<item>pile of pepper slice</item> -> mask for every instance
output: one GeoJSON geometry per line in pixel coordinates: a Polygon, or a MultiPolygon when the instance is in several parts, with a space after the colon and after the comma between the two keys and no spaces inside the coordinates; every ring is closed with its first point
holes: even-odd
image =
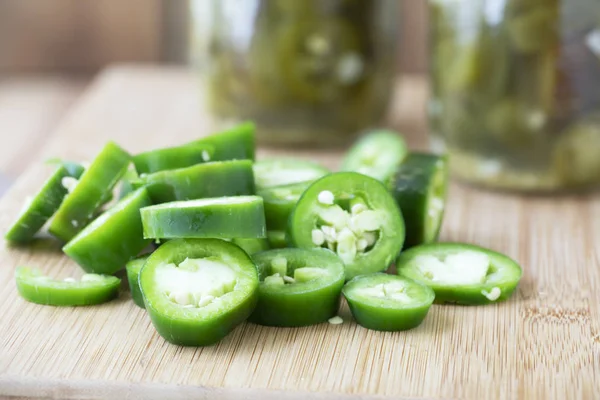
{"type": "Polygon", "coordinates": [[[408,330],[421,324],[433,303],[488,304],[508,299],[521,279],[521,267],[512,259],[490,250],[467,244],[437,243],[446,203],[448,160],[444,156],[410,152],[400,134],[388,130],[370,132],[360,139],[343,160],[341,172],[333,172],[312,161],[285,159],[255,160],[255,127],[249,122],[226,131],[176,147],[144,152],[133,156],[111,141],[88,166],[68,161],[54,160],[57,169],[29,202],[5,236],[13,244],[27,245],[47,223],[49,233],[64,244],[63,251],[86,271],[80,280],[68,277],[61,281],[46,277],[37,269],[18,267],[15,279],[19,293],[30,302],[58,306],[82,306],[104,303],[118,296],[120,280],[124,267],[134,303],[145,309],[158,333],[171,343],[190,346],[206,346],[218,342],[245,320],[265,326],[293,327],[339,322],[340,299],[345,298],[357,323],[369,329],[387,331],[408,330]],[[385,273],[395,261],[397,274],[385,273]]]}

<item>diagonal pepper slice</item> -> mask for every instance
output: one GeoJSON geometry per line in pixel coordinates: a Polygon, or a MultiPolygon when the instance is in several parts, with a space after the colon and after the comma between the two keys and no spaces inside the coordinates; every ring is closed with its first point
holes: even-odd
{"type": "Polygon", "coordinates": [[[249,319],[259,325],[273,326],[292,327],[312,325],[324,322],[337,314],[340,303],[341,291],[344,284],[344,266],[340,259],[331,251],[324,249],[283,249],[268,251],[256,254],[252,257],[257,266],[260,281],[258,305],[249,319]]]}
{"type": "Polygon", "coordinates": [[[22,267],[18,267],[15,275],[17,288],[22,297],[27,301],[43,305],[60,306],[80,306],[101,304],[109,301],[118,296],[121,279],[111,276],[106,276],[94,274],[84,274],[79,282],[72,278],[67,278],[63,281],[55,280],[43,275],[39,270],[22,267]]]}
{"type": "Polygon", "coordinates": [[[141,270],[139,280],[146,308],[154,326],[160,335],[170,343],[187,346],[208,346],[216,343],[229,334],[235,327],[248,318],[256,304],[259,282],[256,267],[248,255],[236,245],[219,239],[180,239],[166,242],[150,256],[141,270]]]}

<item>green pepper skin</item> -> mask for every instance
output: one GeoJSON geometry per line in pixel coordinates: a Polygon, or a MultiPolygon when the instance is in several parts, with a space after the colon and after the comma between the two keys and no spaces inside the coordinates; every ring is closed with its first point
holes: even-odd
{"type": "Polygon", "coordinates": [[[75,188],[66,198],[56,213],[49,227],[49,232],[62,241],[68,242],[84,228],[94,216],[94,212],[99,208],[126,171],[130,162],[130,155],[113,142],[109,142],[88,168],[84,172],[75,188]]]}
{"type": "Polygon", "coordinates": [[[39,270],[22,267],[16,269],[16,286],[21,296],[27,301],[38,304],[56,306],[83,306],[100,304],[110,301],[118,296],[121,279],[111,276],[94,275],[93,278],[87,281],[75,281],[71,282],[54,280],[43,275],[39,270]]]}
{"type": "Polygon", "coordinates": [[[141,212],[145,238],[154,239],[199,238],[221,238],[225,239],[238,238],[266,238],[266,232],[263,201],[259,196],[236,196],[167,203],[143,208],[141,212]]]}
{"type": "Polygon", "coordinates": [[[257,253],[265,251],[270,249],[269,243],[266,238],[234,238],[231,242],[237,245],[245,251],[250,256],[257,253]]]}
{"type": "Polygon", "coordinates": [[[150,256],[140,273],[139,280],[147,311],[155,328],[162,337],[170,343],[186,346],[208,346],[217,343],[229,334],[232,330],[249,317],[257,303],[259,281],[256,267],[248,255],[236,245],[217,239],[181,239],[166,242],[150,256]],[[187,258],[206,258],[216,257],[235,271],[237,276],[237,282],[233,291],[222,296],[220,305],[212,304],[202,308],[184,308],[170,301],[165,294],[156,290],[156,268],[167,263],[179,264],[187,258]]]}
{"type": "Polygon", "coordinates": [[[178,169],[187,167],[211,161],[214,151],[214,147],[207,144],[189,144],[181,146],[166,148],[151,151],[138,154],[133,157],[133,161],[138,174],[149,174],[165,170],[178,169]]]}
{"type": "Polygon", "coordinates": [[[370,251],[357,255],[353,262],[345,264],[346,281],[360,275],[369,274],[386,270],[401,251],[405,237],[405,227],[402,213],[388,190],[380,181],[362,174],[351,172],[340,172],[325,176],[312,184],[303,194],[291,215],[288,230],[288,238],[292,247],[309,248],[321,247],[313,243],[311,233],[317,226],[320,216],[326,209],[318,200],[319,195],[325,191],[331,192],[339,203],[347,202],[350,197],[359,197],[365,200],[369,208],[380,213],[382,222],[379,237],[370,251]]]}
{"type": "Polygon", "coordinates": [[[302,194],[310,185],[312,181],[303,182],[272,187],[259,190],[257,194],[263,198],[264,202],[266,222],[268,230],[278,230],[283,231],[287,230],[289,217],[302,194]]]}
{"type": "Polygon", "coordinates": [[[448,183],[448,167],[447,158],[431,154],[417,153],[411,153],[406,158],[390,181],[389,186],[392,194],[403,213],[406,229],[405,248],[413,247],[420,244],[433,242],[437,240],[442,224],[445,206],[448,183]]]}
{"type": "Polygon", "coordinates": [[[255,153],[256,143],[255,134],[256,128],[254,124],[250,122],[244,122],[234,127],[198,140],[192,143],[198,145],[206,145],[211,146],[215,149],[211,156],[211,161],[240,160],[246,159],[251,160],[255,160],[255,153]]]}
{"type": "Polygon", "coordinates": [[[522,269],[515,261],[504,255],[488,249],[473,245],[460,243],[435,243],[418,246],[401,253],[396,263],[397,272],[400,276],[415,280],[432,288],[436,294],[435,303],[442,304],[483,305],[500,302],[508,299],[516,289],[522,275],[522,269]],[[489,257],[491,264],[490,270],[484,283],[473,285],[449,285],[432,281],[421,274],[415,261],[416,257],[424,255],[444,256],[465,251],[481,252],[489,257]],[[500,288],[501,294],[496,300],[490,300],[481,291],[491,292],[495,288],[500,288]]]}
{"type": "Polygon", "coordinates": [[[252,257],[257,266],[260,282],[258,303],[249,320],[260,325],[286,327],[296,327],[314,325],[324,322],[338,314],[342,288],[344,284],[344,266],[341,260],[332,252],[326,249],[299,249],[290,248],[268,251],[256,254],[252,257]],[[273,285],[264,282],[265,278],[272,274],[271,263],[277,257],[284,257],[288,263],[288,275],[293,276],[296,269],[307,267],[317,268],[323,271],[324,275],[313,280],[282,285],[273,285]]]}
{"type": "Polygon", "coordinates": [[[288,246],[286,235],[286,231],[277,231],[279,230],[271,231],[269,230],[267,233],[267,239],[272,250],[273,249],[278,249],[287,248],[288,246]]]}
{"type": "Polygon", "coordinates": [[[255,186],[251,160],[231,160],[231,161],[213,162],[201,164],[186,168],[163,171],[148,175],[142,178],[135,185],[147,187],[154,204],[214,197],[251,195],[255,193],[255,186]]]}
{"type": "Polygon", "coordinates": [[[368,329],[380,331],[402,331],[412,329],[420,325],[426,316],[434,300],[435,294],[429,287],[408,279],[382,273],[355,277],[343,287],[343,293],[348,303],[353,316],[358,324],[368,329]],[[387,298],[381,298],[362,295],[359,291],[361,288],[372,287],[378,284],[385,284],[396,281],[402,282],[406,287],[405,292],[412,300],[408,303],[400,302],[387,298]]]}
{"type": "Polygon", "coordinates": [[[142,188],[126,197],[95,220],[63,247],[63,251],[80,265],[87,272],[110,275],[124,268],[126,263],[138,255],[150,242],[143,238],[143,231],[140,213],[140,209],[152,204],[146,190],[142,188]]]}
{"type": "Polygon", "coordinates": [[[386,130],[376,130],[368,133],[358,140],[349,151],[342,162],[341,171],[352,171],[364,174],[386,183],[409,152],[404,138],[397,132],[386,130]]]}
{"type": "Polygon", "coordinates": [[[63,166],[59,166],[56,170],[46,181],[38,193],[33,198],[30,203],[26,205],[19,215],[14,223],[9,229],[5,236],[6,240],[16,243],[26,243],[31,241],[36,234],[59,208],[68,192],[66,188],[62,185],[63,178],[70,176],[68,172],[63,166]]]}
{"type": "Polygon", "coordinates": [[[259,190],[276,186],[288,185],[303,182],[312,181],[330,173],[328,169],[315,162],[306,160],[287,158],[276,158],[274,159],[267,159],[255,162],[253,167],[256,185],[259,190]]]}
{"type": "Polygon", "coordinates": [[[149,257],[149,254],[132,260],[127,263],[126,266],[127,277],[132,299],[136,305],[142,308],[146,308],[145,307],[144,301],[139,282],[139,273],[149,257]]]}

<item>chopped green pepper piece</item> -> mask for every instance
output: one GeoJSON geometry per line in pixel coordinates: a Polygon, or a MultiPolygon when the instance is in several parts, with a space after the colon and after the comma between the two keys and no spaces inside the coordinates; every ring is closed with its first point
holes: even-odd
{"type": "Polygon", "coordinates": [[[109,142],[83,174],[54,216],[49,228],[50,233],[61,240],[68,242],[88,224],[93,217],[95,212],[103,203],[106,199],[107,194],[109,194],[125,172],[130,162],[130,155],[113,142],[109,142]]]}
{"type": "Polygon", "coordinates": [[[133,157],[133,161],[136,169],[139,174],[148,174],[166,170],[184,168],[211,161],[213,159],[214,147],[207,144],[188,144],[182,146],[166,148],[151,151],[138,154],[133,157]]]}
{"type": "Polygon", "coordinates": [[[344,284],[344,266],[340,259],[331,251],[324,249],[291,249],[284,249],[267,251],[254,255],[253,259],[257,266],[261,283],[259,289],[259,299],[255,310],[248,320],[261,325],[288,327],[308,326],[324,322],[337,314],[340,304],[341,290],[344,284]]]}
{"type": "Polygon", "coordinates": [[[143,185],[137,183],[140,179],[138,174],[135,169],[132,163],[125,173],[122,180],[121,179],[121,184],[119,190],[119,199],[122,199],[128,195],[136,190],[136,187],[143,185]]]}
{"type": "Polygon", "coordinates": [[[448,181],[448,166],[446,158],[431,154],[411,153],[406,158],[390,181],[389,187],[403,214],[406,227],[406,235],[405,248],[436,241],[439,235],[443,219],[448,181]]]}
{"type": "Polygon", "coordinates": [[[289,217],[300,197],[313,181],[311,181],[297,183],[272,187],[259,190],[257,194],[263,198],[264,202],[266,222],[268,230],[287,230],[289,217]]]}
{"type": "Polygon", "coordinates": [[[152,199],[155,204],[170,202],[214,197],[251,195],[255,193],[255,186],[251,160],[231,160],[231,161],[211,162],[190,167],[159,172],[142,177],[136,184],[146,186],[152,199]]]}
{"type": "Polygon", "coordinates": [[[499,253],[473,245],[454,243],[438,243],[418,246],[402,253],[396,263],[398,274],[422,283],[430,287],[435,291],[435,303],[482,304],[488,304],[508,299],[517,286],[522,274],[521,267],[514,261],[508,257],[499,253]]]}
{"type": "Polygon", "coordinates": [[[26,243],[32,240],[35,235],[59,208],[65,197],[68,193],[68,189],[63,185],[63,181],[67,182],[72,179],[66,169],[61,165],[46,181],[38,193],[32,198],[25,201],[24,207],[14,223],[9,229],[5,236],[8,241],[18,243],[26,243]]]}
{"type": "Polygon", "coordinates": [[[64,160],[57,158],[54,159],[46,160],[46,164],[63,166],[67,171],[70,176],[76,179],[79,179],[85,170],[85,167],[81,164],[76,162],[64,160]]]}
{"type": "Polygon", "coordinates": [[[55,280],[43,275],[40,270],[23,267],[19,267],[16,271],[16,282],[17,288],[21,296],[27,301],[43,305],[60,306],[80,306],[101,304],[109,301],[118,296],[121,279],[111,276],[106,276],[94,274],[84,274],[79,282],[72,278],[67,278],[62,281],[55,280]]]}
{"type": "Polygon", "coordinates": [[[401,331],[414,328],[421,324],[428,312],[434,300],[435,294],[429,287],[409,279],[377,272],[376,274],[357,277],[348,282],[343,289],[343,293],[348,302],[352,315],[360,325],[369,329],[381,331],[401,331]]]}
{"type": "Polygon", "coordinates": [[[139,280],[146,308],[154,326],[160,335],[170,343],[187,346],[204,346],[211,345],[221,340],[249,316],[256,305],[259,281],[255,265],[246,253],[236,245],[217,239],[180,239],[166,242],[150,256],[141,270],[139,280]]]}
{"type": "Polygon", "coordinates": [[[382,271],[388,268],[402,248],[405,236],[404,222],[401,212],[394,199],[383,184],[375,179],[355,172],[340,172],[323,177],[311,185],[303,194],[290,217],[289,236],[292,246],[304,248],[326,247],[335,252],[344,261],[347,281],[359,275],[382,271]]]}
{"type": "Polygon", "coordinates": [[[256,253],[262,252],[270,249],[270,247],[267,238],[236,238],[231,241],[237,245],[245,251],[248,255],[252,255],[256,253]]]}
{"type": "Polygon", "coordinates": [[[69,242],[62,250],[74,260],[87,272],[106,274],[113,274],[123,268],[127,262],[138,255],[150,242],[144,239],[140,213],[140,209],[152,205],[146,189],[142,188],[126,197],[95,220],[69,242]]]}
{"type": "Polygon", "coordinates": [[[354,171],[372,177],[381,181],[386,182],[403,160],[409,151],[403,138],[399,133],[388,130],[376,130],[367,134],[354,145],[343,160],[341,170],[346,171],[354,171]]]}
{"type": "Polygon", "coordinates": [[[314,162],[310,161],[295,159],[274,159],[262,160],[255,163],[253,168],[255,177],[256,185],[259,190],[272,187],[314,180],[330,173],[328,169],[314,162]]]}
{"type": "Polygon", "coordinates": [[[267,234],[267,239],[269,243],[269,246],[273,249],[279,249],[288,247],[288,245],[285,231],[268,231],[267,234]]]}
{"type": "Polygon", "coordinates": [[[257,196],[236,196],[228,197],[213,198],[167,203],[143,208],[141,212],[145,238],[192,238],[196,237],[219,238],[266,238],[266,233],[263,200],[257,196]]]}
{"type": "Polygon", "coordinates": [[[246,159],[251,160],[255,160],[255,149],[256,145],[255,136],[255,125],[250,122],[245,122],[231,128],[195,141],[192,144],[213,146],[214,150],[211,157],[211,161],[239,160],[246,159]]]}
{"type": "Polygon", "coordinates": [[[141,308],[145,308],[144,300],[139,282],[139,274],[143,266],[144,266],[150,255],[146,255],[141,257],[134,259],[130,261],[126,264],[126,269],[128,281],[129,286],[132,298],[135,304],[141,308]]]}

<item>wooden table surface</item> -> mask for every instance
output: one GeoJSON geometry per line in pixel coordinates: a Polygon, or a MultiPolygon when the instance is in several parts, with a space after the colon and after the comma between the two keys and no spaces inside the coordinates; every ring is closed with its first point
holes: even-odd
{"type": "MultiPolygon", "coordinates": [[[[521,262],[525,272],[519,288],[510,302],[482,307],[434,306],[422,327],[403,333],[381,333],[363,329],[350,320],[347,308],[341,310],[346,322],[338,327],[327,324],[298,329],[276,329],[244,324],[217,346],[193,349],[169,345],[155,333],[145,312],[134,305],[125,294],[118,300],[102,306],[73,309],[61,309],[28,304],[17,296],[13,275],[15,265],[35,266],[54,276],[77,276],[78,267],[59,252],[56,243],[44,241],[29,249],[0,248],[0,395],[66,398],[178,398],[277,399],[397,398],[532,399],[600,398],[600,200],[596,197],[525,197],[492,193],[452,184],[442,239],[475,243],[504,252],[521,262]]],[[[126,67],[109,70],[100,77],[70,112],[41,152],[40,158],[57,155],[89,160],[111,138],[133,152],[192,139],[211,131],[211,121],[203,114],[195,80],[187,71],[126,67]]],[[[423,102],[427,95],[422,81],[407,79],[400,86],[392,120],[423,147],[423,102]]],[[[5,231],[27,194],[31,193],[50,171],[40,163],[31,166],[0,202],[0,230],[5,231]]],[[[336,166],[340,153],[322,151],[288,152],[336,166]]],[[[281,153],[276,150],[260,149],[260,155],[281,153]]]]}

